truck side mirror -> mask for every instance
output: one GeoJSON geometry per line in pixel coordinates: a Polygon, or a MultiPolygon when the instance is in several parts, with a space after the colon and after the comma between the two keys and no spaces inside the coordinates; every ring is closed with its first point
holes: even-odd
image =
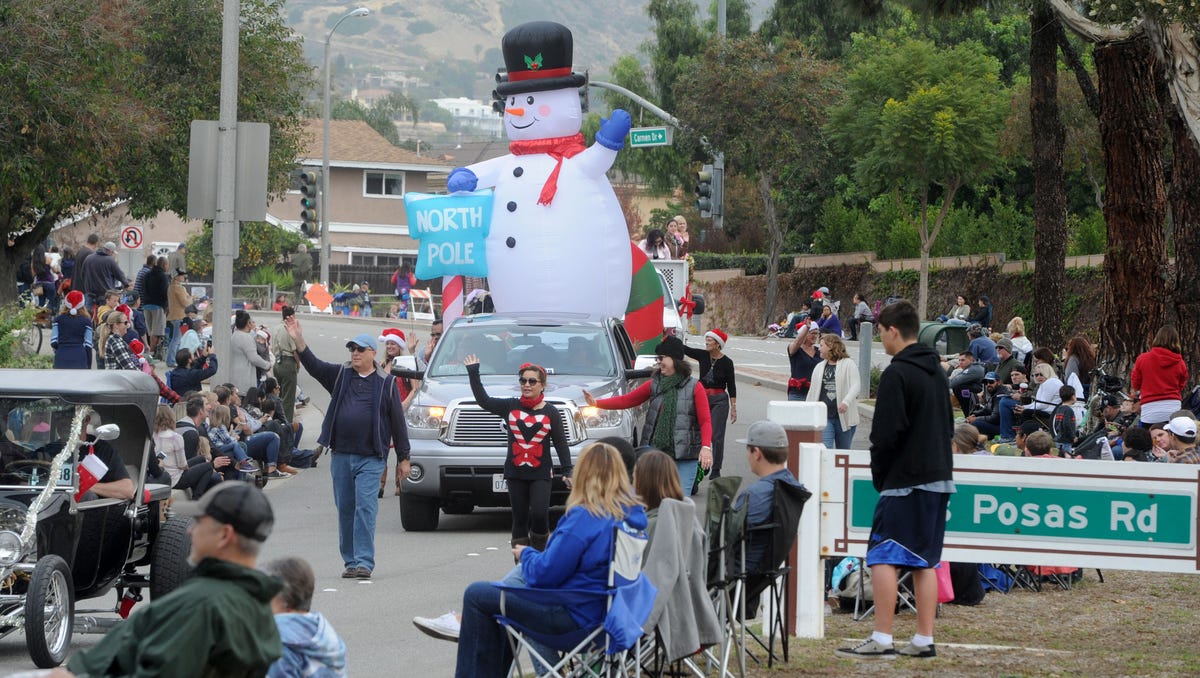
{"type": "Polygon", "coordinates": [[[394,358],[390,365],[390,373],[400,378],[422,380],[424,376],[423,371],[417,368],[416,357],[411,355],[402,355],[394,358]]]}

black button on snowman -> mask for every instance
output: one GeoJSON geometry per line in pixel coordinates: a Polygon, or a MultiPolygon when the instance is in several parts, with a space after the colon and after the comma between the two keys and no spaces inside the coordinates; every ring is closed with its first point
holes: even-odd
{"type": "Polygon", "coordinates": [[[495,187],[493,214],[487,244],[488,284],[498,312],[532,311],[585,312],[621,317],[628,305],[632,271],[631,249],[625,218],[606,175],[632,124],[628,112],[617,110],[601,126],[592,145],[587,147],[581,134],[582,114],[578,89],[585,83],[585,76],[572,72],[573,37],[568,28],[554,22],[529,22],[510,30],[501,41],[508,79],[497,86],[495,96],[503,99],[505,127],[512,154],[453,170],[446,183],[450,192],[495,187]]]}

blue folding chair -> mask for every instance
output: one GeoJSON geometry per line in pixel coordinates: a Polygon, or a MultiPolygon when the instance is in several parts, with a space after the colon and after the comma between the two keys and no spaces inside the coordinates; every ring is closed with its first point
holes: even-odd
{"type": "Polygon", "coordinates": [[[641,572],[642,558],[647,541],[645,532],[621,522],[614,530],[611,562],[605,591],[566,589],[543,589],[495,584],[501,590],[500,613],[495,619],[505,630],[513,656],[509,676],[523,676],[521,657],[528,652],[534,664],[543,666],[540,675],[557,678],[627,676],[637,672],[636,656],[629,652],[642,636],[642,628],[649,616],[658,591],[641,572]],[[605,617],[599,625],[560,634],[545,633],[507,616],[506,605],[509,596],[544,605],[558,605],[570,608],[602,600],[606,607],[605,617]],[[559,658],[543,656],[546,648],[562,654],[559,658]]]}

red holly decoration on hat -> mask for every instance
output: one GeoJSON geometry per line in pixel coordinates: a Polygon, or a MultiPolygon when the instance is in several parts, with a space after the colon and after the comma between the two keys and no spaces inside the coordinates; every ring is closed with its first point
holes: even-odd
{"type": "Polygon", "coordinates": [[[392,342],[402,346],[406,345],[406,335],[398,328],[393,327],[384,329],[378,339],[380,343],[392,342]]]}

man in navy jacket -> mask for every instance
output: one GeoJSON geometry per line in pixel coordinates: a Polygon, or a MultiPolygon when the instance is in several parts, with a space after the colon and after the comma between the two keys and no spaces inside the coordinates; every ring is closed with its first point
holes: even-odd
{"type": "Polygon", "coordinates": [[[378,492],[390,444],[395,447],[398,459],[397,474],[399,481],[407,478],[410,470],[409,445],[402,403],[394,377],[375,363],[375,336],[360,333],[345,344],[350,353],[349,363],[335,364],[321,361],[308,348],[298,319],[294,315],[284,320],[285,328],[294,341],[302,366],[332,395],[317,442],[330,450],[335,503],[338,511],[340,551],[345,565],[343,578],[370,579],[375,566],[374,532],[378,508],[378,492]]]}

